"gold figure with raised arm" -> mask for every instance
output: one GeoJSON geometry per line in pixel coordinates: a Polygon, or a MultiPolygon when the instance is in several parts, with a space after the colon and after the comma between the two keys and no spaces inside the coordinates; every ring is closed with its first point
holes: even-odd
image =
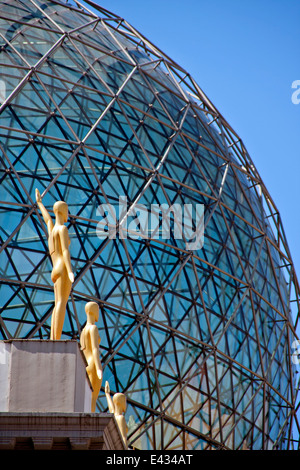
{"type": "Polygon", "coordinates": [[[87,322],[81,333],[80,341],[81,348],[86,359],[87,365],[86,369],[93,391],[92,390],[91,412],[95,412],[96,407],[96,403],[101,387],[103,375],[103,370],[99,355],[99,350],[100,338],[97,326],[95,324],[99,318],[99,307],[97,303],[93,302],[88,302],[85,307],[85,311],[87,316],[87,322]]]}
{"type": "Polygon", "coordinates": [[[105,392],[110,413],[113,413],[115,417],[127,450],[128,446],[127,441],[127,435],[128,429],[124,415],[126,411],[126,396],[122,393],[115,393],[112,400],[110,393],[110,389],[108,381],[106,381],[105,386],[105,392]]]}
{"type": "Polygon", "coordinates": [[[42,202],[42,198],[38,189],[36,189],[36,201],[41,212],[48,230],[48,245],[53,267],[51,275],[51,279],[54,284],[55,305],[52,313],[50,338],[58,341],[61,337],[65,315],[67,302],[69,297],[74,277],[72,270],[69,250],[70,240],[67,227],[63,224],[67,222],[68,216],[68,205],[62,201],[58,201],[54,204],[53,209],[56,218],[54,224],[51,217],[42,202]]]}

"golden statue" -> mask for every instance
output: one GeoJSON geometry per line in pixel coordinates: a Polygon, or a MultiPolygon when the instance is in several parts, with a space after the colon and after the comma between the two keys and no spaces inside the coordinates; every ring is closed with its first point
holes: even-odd
{"type": "Polygon", "coordinates": [[[87,316],[87,322],[81,333],[80,340],[80,345],[87,362],[86,370],[93,390],[92,394],[91,411],[95,413],[96,403],[101,387],[103,375],[103,370],[99,355],[99,350],[100,338],[97,326],[95,324],[99,318],[99,307],[97,303],[93,302],[88,302],[85,307],[85,311],[87,316]]]}
{"type": "Polygon", "coordinates": [[[115,417],[122,436],[127,450],[128,445],[127,442],[127,436],[128,428],[126,423],[124,414],[122,414],[126,412],[126,396],[122,393],[115,393],[113,396],[113,400],[111,400],[109,383],[106,380],[105,387],[105,392],[110,413],[113,413],[115,417]]]}
{"type": "Polygon", "coordinates": [[[53,209],[56,219],[54,224],[46,208],[44,207],[40,193],[36,188],[36,201],[41,212],[48,229],[48,245],[53,267],[51,275],[51,279],[54,284],[55,305],[52,313],[50,338],[58,341],[61,337],[65,315],[66,307],[68,299],[74,279],[74,275],[72,271],[69,250],[70,240],[67,227],[63,224],[67,222],[68,216],[68,206],[64,201],[59,201],[54,204],[53,209]]]}

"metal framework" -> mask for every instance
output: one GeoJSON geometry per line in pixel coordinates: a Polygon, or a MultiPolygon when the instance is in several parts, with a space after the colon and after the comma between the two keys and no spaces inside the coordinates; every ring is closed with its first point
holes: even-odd
{"type": "MultiPolygon", "coordinates": [[[[38,187],[50,212],[55,200],[62,199],[69,204],[72,263],[76,277],[67,309],[63,338],[78,338],[85,321],[84,306],[89,299],[99,302],[101,313],[99,324],[104,379],[109,381],[111,390],[125,392],[128,402],[127,417],[130,446],[140,449],[297,449],[299,432],[296,372],[292,359],[292,341],[298,338],[299,306],[299,287],[279,213],[242,141],[189,74],[123,19],[89,1],[8,0],[0,3],[0,217],[0,334],[2,338],[48,338],[54,298],[50,277],[51,265],[44,226],[35,203],[34,190],[38,187]],[[129,203],[128,212],[139,205],[200,203],[205,205],[205,243],[200,251],[188,251],[183,240],[147,238],[99,239],[97,235],[97,207],[102,203],[116,204],[120,195],[126,195],[129,203]]],[[[100,411],[108,409],[103,390],[97,403],[100,411]]]]}

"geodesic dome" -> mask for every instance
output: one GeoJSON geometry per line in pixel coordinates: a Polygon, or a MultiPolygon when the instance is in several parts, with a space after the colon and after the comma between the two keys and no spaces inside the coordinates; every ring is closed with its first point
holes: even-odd
{"type": "MultiPolygon", "coordinates": [[[[0,234],[1,304],[0,331],[2,339],[19,338],[49,338],[51,314],[54,302],[46,229],[35,201],[35,188],[39,189],[49,213],[57,200],[67,201],[70,215],[68,223],[75,280],[67,307],[63,333],[65,339],[78,338],[86,320],[84,305],[92,299],[100,305],[101,360],[104,367],[104,382],[108,379],[112,392],[125,392],[128,405],[126,414],[129,445],[138,449],[283,449],[291,447],[298,430],[296,393],[291,345],[297,338],[299,287],[278,212],[241,140],[187,72],[177,65],[124,20],[91,2],[24,0],[1,2],[0,17],[1,48],[0,109],[0,199],[1,215],[0,234]],[[171,229],[169,237],[145,235],[136,226],[136,236],[120,237],[120,225],[116,229],[116,237],[99,237],[100,205],[118,205],[120,196],[126,198],[127,221],[135,218],[140,204],[149,209],[154,205],[202,205],[204,209],[204,245],[195,250],[187,249],[186,240],[175,237],[171,229]]],[[[98,399],[98,411],[108,410],[103,389],[98,399]]],[[[176,226],[175,214],[169,212],[170,229],[176,226]]],[[[163,225],[163,215],[156,219],[163,225]]]]}

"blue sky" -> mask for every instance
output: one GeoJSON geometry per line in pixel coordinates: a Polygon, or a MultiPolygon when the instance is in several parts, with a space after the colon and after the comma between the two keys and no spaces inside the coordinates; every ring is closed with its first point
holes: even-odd
{"type": "Polygon", "coordinates": [[[300,0],[294,0],[97,0],[98,4],[121,16],[176,62],[188,71],[217,108],[242,139],[252,159],[281,215],[297,274],[300,279],[300,252],[299,247],[300,213],[298,205],[300,201],[300,105],[292,104],[292,83],[300,78],[300,0]]]}

